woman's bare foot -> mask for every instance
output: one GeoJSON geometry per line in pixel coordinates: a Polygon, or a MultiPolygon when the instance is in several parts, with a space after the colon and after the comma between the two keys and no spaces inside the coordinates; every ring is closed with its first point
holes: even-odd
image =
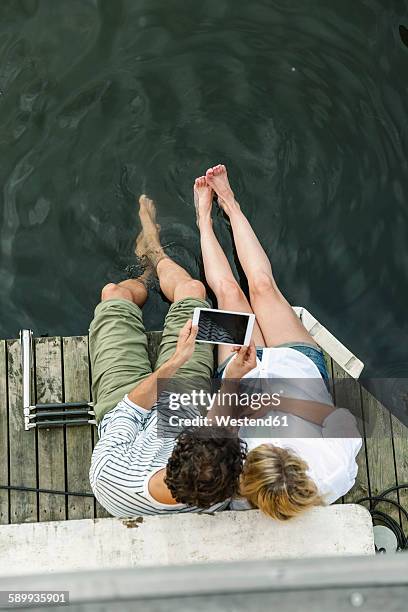
{"type": "Polygon", "coordinates": [[[207,183],[205,175],[195,179],[194,188],[194,200],[196,211],[196,218],[197,226],[200,227],[200,222],[211,222],[211,214],[213,193],[213,189],[207,183]]]}
{"type": "Polygon", "coordinates": [[[143,242],[140,243],[140,247],[143,252],[143,256],[147,258],[155,270],[160,260],[167,256],[164,251],[160,242],[160,237],[159,233],[160,227],[156,222],[156,208],[153,200],[144,195],[144,194],[140,196],[139,201],[140,206],[139,215],[142,227],[143,238],[143,242]]]}
{"type": "Polygon", "coordinates": [[[229,183],[226,167],[222,163],[206,170],[206,178],[207,184],[210,185],[217,195],[218,199],[220,205],[228,215],[232,209],[239,208],[239,206],[235,199],[234,194],[229,183]]]}

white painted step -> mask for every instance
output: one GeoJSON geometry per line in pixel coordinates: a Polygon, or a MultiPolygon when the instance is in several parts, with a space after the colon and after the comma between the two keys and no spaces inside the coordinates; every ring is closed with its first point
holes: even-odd
{"type": "Polygon", "coordinates": [[[346,347],[328,330],[320,323],[317,320],[309,311],[302,307],[293,307],[293,309],[302,322],[304,326],[319,346],[338,364],[353,378],[358,379],[364,367],[364,363],[359,359],[346,347]]]}
{"type": "Polygon", "coordinates": [[[6,576],[68,571],[168,565],[205,562],[241,561],[320,557],[344,555],[374,555],[373,527],[370,514],[364,507],[352,504],[339,505],[317,507],[299,517],[284,523],[273,521],[256,510],[248,511],[226,511],[215,515],[195,514],[156,516],[131,519],[127,522],[116,519],[92,519],[7,525],[0,526],[0,576],[6,576]]]}

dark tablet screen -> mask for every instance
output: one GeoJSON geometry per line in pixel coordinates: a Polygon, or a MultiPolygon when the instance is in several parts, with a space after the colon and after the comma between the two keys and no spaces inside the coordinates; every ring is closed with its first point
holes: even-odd
{"type": "Polygon", "coordinates": [[[212,310],[209,311],[201,310],[199,319],[197,340],[203,340],[222,344],[243,345],[245,340],[246,333],[249,320],[249,315],[227,313],[222,311],[212,310]]]}

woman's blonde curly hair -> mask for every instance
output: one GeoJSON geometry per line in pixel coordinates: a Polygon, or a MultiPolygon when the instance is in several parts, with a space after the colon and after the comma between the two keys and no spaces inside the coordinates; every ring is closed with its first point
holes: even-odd
{"type": "Polygon", "coordinates": [[[324,501],[319,494],[316,484],[307,474],[308,467],[307,463],[290,450],[285,449],[268,444],[262,444],[249,452],[246,459],[240,481],[240,494],[246,498],[252,505],[274,519],[285,521],[314,506],[324,505],[324,501]]]}

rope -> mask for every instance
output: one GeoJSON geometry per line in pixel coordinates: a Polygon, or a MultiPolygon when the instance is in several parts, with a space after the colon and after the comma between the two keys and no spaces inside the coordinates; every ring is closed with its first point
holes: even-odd
{"type": "Polygon", "coordinates": [[[0,485],[0,490],[10,490],[30,492],[39,493],[45,493],[59,495],[69,496],[90,497],[94,497],[93,493],[83,492],[77,492],[61,491],[41,488],[20,486],[10,485],[0,485]]]}
{"type": "Polygon", "coordinates": [[[388,514],[376,508],[379,503],[387,503],[397,508],[408,522],[408,511],[398,501],[387,498],[388,495],[403,489],[408,489],[408,483],[404,483],[402,484],[393,486],[387,489],[378,495],[362,497],[354,502],[358,504],[361,504],[369,502],[370,505],[369,510],[373,521],[390,529],[396,536],[398,544],[398,550],[408,550],[408,537],[398,522],[388,514]]]}

